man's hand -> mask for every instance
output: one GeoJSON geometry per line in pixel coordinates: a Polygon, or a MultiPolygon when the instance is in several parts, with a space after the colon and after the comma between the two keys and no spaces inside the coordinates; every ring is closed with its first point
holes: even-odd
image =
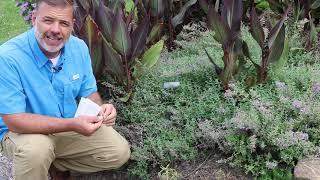
{"type": "Polygon", "coordinates": [[[99,114],[99,116],[102,116],[103,118],[103,123],[107,125],[107,126],[111,126],[115,125],[115,122],[117,114],[115,107],[111,104],[105,104],[101,105],[101,110],[99,114]]]}
{"type": "Polygon", "coordinates": [[[93,134],[102,124],[103,120],[101,117],[91,116],[79,116],[73,119],[73,126],[74,131],[85,136],[89,136],[93,134]]]}

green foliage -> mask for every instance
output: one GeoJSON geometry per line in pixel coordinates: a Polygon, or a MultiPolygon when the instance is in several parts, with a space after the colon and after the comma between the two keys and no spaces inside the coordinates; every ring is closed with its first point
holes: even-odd
{"type": "Polygon", "coordinates": [[[315,24],[314,25],[315,20],[320,18],[320,0],[306,0],[302,1],[296,0],[287,0],[283,1],[277,0],[273,0],[269,2],[271,9],[277,14],[281,14],[286,11],[284,10],[288,8],[289,8],[291,12],[291,14],[290,18],[291,26],[295,26],[296,29],[300,29],[296,27],[303,25],[303,29],[299,28],[304,31],[303,32],[305,35],[304,39],[305,43],[305,48],[310,49],[314,48],[317,43],[318,39],[317,38],[317,33],[319,33],[319,29],[318,31],[315,24]]]}
{"type": "Polygon", "coordinates": [[[152,45],[147,42],[148,36],[151,32],[150,27],[150,17],[146,16],[138,20],[136,27],[132,28],[133,19],[135,8],[131,7],[133,2],[130,5],[127,0],[127,6],[118,1],[111,1],[105,6],[102,1],[95,0],[87,1],[77,0],[80,7],[76,14],[78,14],[77,19],[81,20],[84,16],[86,21],[77,23],[79,28],[80,26],[79,36],[86,41],[89,47],[92,58],[95,76],[99,78],[103,75],[105,75],[107,82],[113,87],[124,87],[126,93],[119,93],[119,91],[113,91],[114,95],[123,101],[128,101],[131,95],[133,83],[137,76],[133,76],[133,69],[135,74],[141,74],[141,68],[135,68],[136,66],[143,67],[144,71],[154,65],[158,59],[163,46],[162,40],[157,43],[155,48],[147,49],[152,45]],[[132,10],[129,14],[125,13],[126,7],[132,10]],[[88,12],[83,14],[83,11],[88,12]]]}
{"type": "MultiPolygon", "coordinates": [[[[157,167],[159,172],[161,166],[169,164],[173,165],[178,161],[196,158],[199,151],[210,148],[214,150],[219,150],[231,159],[231,165],[241,167],[248,173],[261,179],[292,179],[292,169],[297,161],[307,155],[312,155],[318,147],[320,123],[316,120],[320,118],[319,104],[320,96],[320,66],[315,64],[311,66],[307,63],[314,57],[304,52],[289,51],[288,60],[283,69],[278,69],[276,74],[271,67],[269,78],[264,86],[256,86],[248,89],[245,83],[247,75],[242,73],[238,82],[229,84],[229,89],[222,94],[216,74],[212,70],[210,61],[202,50],[202,47],[212,47],[207,51],[216,59],[223,56],[219,50],[219,45],[211,40],[211,33],[205,33],[202,39],[185,46],[185,48],[168,54],[164,54],[160,64],[149,73],[144,75],[137,83],[135,87],[137,91],[131,103],[120,109],[119,115],[128,123],[144,127],[144,141],[141,145],[133,146],[133,162],[130,166],[130,172],[141,177],[145,178],[150,167],[157,167]],[[169,81],[178,81],[182,84],[176,89],[163,89],[162,84],[169,81]],[[298,60],[304,57],[303,62],[298,60]]],[[[252,61],[260,61],[260,47],[248,32],[244,31],[243,37],[252,51],[252,61]]],[[[252,71],[255,67],[247,63],[247,69],[252,71]]]]}

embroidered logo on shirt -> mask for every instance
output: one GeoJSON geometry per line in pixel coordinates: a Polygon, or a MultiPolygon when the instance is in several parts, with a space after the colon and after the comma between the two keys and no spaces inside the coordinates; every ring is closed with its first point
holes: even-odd
{"type": "Polygon", "coordinates": [[[73,81],[79,79],[80,77],[80,75],[78,74],[76,74],[72,76],[72,79],[73,81]]]}

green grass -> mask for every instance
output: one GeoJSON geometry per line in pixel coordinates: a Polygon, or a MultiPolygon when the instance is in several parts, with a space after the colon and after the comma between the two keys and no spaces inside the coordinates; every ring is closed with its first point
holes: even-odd
{"type": "Polygon", "coordinates": [[[25,31],[30,26],[24,22],[23,18],[19,16],[19,9],[20,8],[16,7],[16,2],[13,0],[1,0],[0,3],[0,44],[1,44],[13,37],[25,31]]]}

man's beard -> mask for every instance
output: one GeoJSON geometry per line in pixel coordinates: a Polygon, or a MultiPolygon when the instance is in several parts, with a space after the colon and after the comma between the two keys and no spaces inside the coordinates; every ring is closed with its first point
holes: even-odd
{"type": "Polygon", "coordinates": [[[50,53],[54,53],[58,52],[62,49],[65,44],[65,42],[68,40],[63,41],[62,43],[57,46],[51,46],[49,45],[45,42],[46,34],[41,34],[38,30],[37,26],[35,24],[34,28],[35,32],[35,36],[41,48],[46,51],[50,53]]]}

